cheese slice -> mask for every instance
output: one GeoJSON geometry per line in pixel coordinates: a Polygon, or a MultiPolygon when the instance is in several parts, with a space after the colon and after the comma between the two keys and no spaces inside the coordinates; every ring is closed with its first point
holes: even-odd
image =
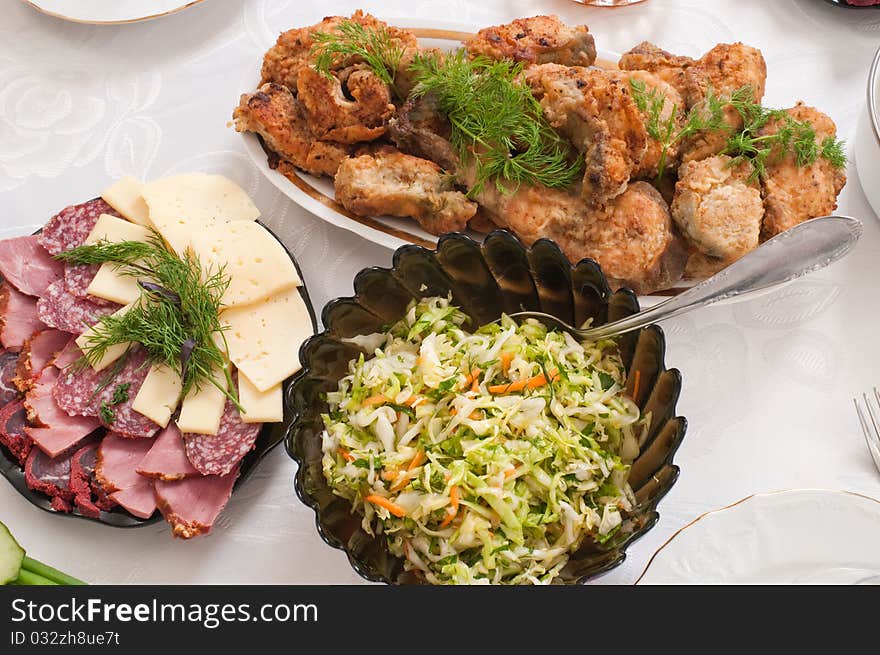
{"type": "Polygon", "coordinates": [[[181,379],[177,371],[163,364],[158,364],[151,367],[131,406],[133,410],[145,416],[162,427],[166,427],[178,404],[182,386],[181,379]]]}
{"type": "Polygon", "coordinates": [[[238,381],[239,402],[244,410],[240,415],[243,422],[247,423],[270,422],[280,422],[283,418],[282,388],[280,383],[275,385],[264,392],[260,392],[239,370],[238,381]]]}
{"type": "Polygon", "coordinates": [[[216,271],[223,267],[231,282],[223,295],[223,303],[229,307],[257,302],[279,292],[302,284],[293,261],[281,243],[260,224],[250,221],[233,221],[193,235],[191,241],[192,250],[198,257],[203,268],[208,271],[216,271]]]}
{"type": "Polygon", "coordinates": [[[180,432],[214,435],[218,432],[222,416],[225,409],[226,401],[225,391],[227,387],[226,378],[220,370],[214,370],[213,379],[218,381],[223,389],[222,391],[213,384],[207,381],[203,381],[200,389],[192,388],[183,401],[177,423],[180,432]]]}
{"type": "MultiPolygon", "coordinates": [[[[103,357],[98,361],[91,365],[95,371],[101,371],[119,359],[133,344],[129,342],[112,345],[106,348],[103,357]]],[[[90,327],[74,340],[79,349],[85,353],[90,347],[90,341],[94,334],[93,327],[90,327]]],[[[132,305],[128,305],[116,311],[112,316],[120,316],[129,310],[132,305]]]]}
{"type": "Polygon", "coordinates": [[[126,176],[116,182],[102,193],[102,198],[125,218],[134,223],[145,226],[149,226],[149,213],[147,205],[142,196],[142,189],[143,183],[131,176],[126,176]]]}
{"type": "MultiPolygon", "coordinates": [[[[135,277],[121,274],[115,264],[106,262],[101,265],[96,275],[87,288],[87,293],[94,296],[122,304],[128,304],[137,300],[140,295],[140,288],[135,277]]],[[[102,214],[94,227],[84,242],[87,246],[103,240],[112,243],[116,243],[124,241],[146,241],[150,233],[147,228],[107,214],[102,214]]]]}
{"type": "Polygon", "coordinates": [[[101,214],[92,230],[84,242],[84,245],[90,245],[102,240],[112,243],[116,243],[124,241],[146,241],[150,234],[148,228],[108,214],[101,214]]]}
{"type": "Polygon", "coordinates": [[[174,251],[181,255],[189,245],[191,237],[215,225],[237,220],[254,221],[259,217],[259,211],[243,189],[226,177],[201,173],[191,173],[164,178],[145,184],[142,189],[142,195],[148,207],[150,222],[174,251]]]}
{"type": "Polygon", "coordinates": [[[224,332],[231,360],[241,372],[245,374],[259,391],[265,392],[302,368],[297,354],[301,344],[314,333],[309,311],[296,287],[256,303],[228,309],[221,313],[220,318],[222,324],[228,327],[224,332]]]}

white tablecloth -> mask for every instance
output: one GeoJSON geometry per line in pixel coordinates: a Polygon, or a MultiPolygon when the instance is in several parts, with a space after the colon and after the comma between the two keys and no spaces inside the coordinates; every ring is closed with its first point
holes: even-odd
{"type": "MultiPolygon", "coordinates": [[[[816,0],[654,0],[623,9],[586,8],[567,0],[382,0],[209,0],[180,14],[140,24],[104,27],[72,24],[42,15],[20,3],[6,1],[0,23],[0,227],[3,235],[25,233],[67,204],[89,198],[125,173],[148,179],[183,171],[223,172],[241,183],[298,258],[317,310],[332,298],[352,293],[352,277],[364,266],[390,264],[391,252],[319,221],[289,201],[257,173],[246,157],[239,137],[227,124],[243,80],[254,78],[264,52],[280,31],[362,7],[392,22],[397,17],[436,19],[480,27],[535,13],[556,13],[570,22],[587,22],[600,47],[620,53],[645,38],[675,52],[697,56],[718,42],[740,40],[761,48],[769,66],[765,104],[788,107],[800,98],[833,116],[843,137],[853,139],[871,57],[880,37],[880,11],[845,11],[816,0]]],[[[878,329],[875,321],[880,275],[880,227],[865,200],[852,162],[839,210],[865,220],[865,234],[855,253],[831,268],[772,294],[733,306],[712,308],[666,323],[668,365],[680,368],[684,382],[679,409],[691,426],[676,459],[682,477],[661,505],[659,525],[630,548],[627,561],[598,582],[631,583],[638,577],[652,553],[678,529],[706,510],[723,506],[754,492],[799,487],[847,489],[880,498],[880,477],[870,460],[852,408],[852,395],[880,383],[878,329]]],[[[186,542],[173,539],[165,523],[125,531],[39,511],[0,480],[0,515],[32,555],[95,583],[359,583],[343,554],[325,545],[316,532],[313,513],[293,495],[294,464],[279,447],[236,494],[209,536],[186,542]]]]}

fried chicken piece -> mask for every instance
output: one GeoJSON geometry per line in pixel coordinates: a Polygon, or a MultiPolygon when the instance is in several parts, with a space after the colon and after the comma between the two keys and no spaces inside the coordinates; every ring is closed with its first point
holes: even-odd
{"type": "MultiPolygon", "coordinates": [[[[728,97],[746,85],[751,88],[753,101],[760,102],[764,95],[766,76],[766,64],[760,50],[740,43],[717,45],[685,70],[685,100],[689,109],[703,106],[710,89],[716,97],[728,97]]],[[[682,161],[700,160],[724,150],[727,140],[726,130],[707,130],[697,133],[682,146],[682,161]]],[[[734,107],[727,105],[724,109],[725,123],[736,132],[743,127],[742,117],[734,107]]]]}
{"type": "Polygon", "coordinates": [[[388,120],[394,111],[388,86],[373,72],[360,64],[342,70],[328,78],[313,67],[300,68],[297,82],[298,100],[304,108],[309,128],[318,138],[347,144],[374,140],[385,133],[388,120]],[[351,100],[344,94],[343,83],[347,90],[351,100]]]}
{"type": "MultiPolygon", "coordinates": [[[[255,132],[261,137],[265,145],[280,158],[311,174],[333,176],[341,162],[349,156],[350,150],[344,145],[318,140],[309,129],[297,100],[286,87],[273,83],[266,83],[255,94],[242,94],[239,105],[233,112],[235,129],[240,132],[255,132]]],[[[270,158],[270,165],[276,167],[278,163],[270,158]]]]}
{"type": "Polygon", "coordinates": [[[530,64],[556,63],[568,66],[591,66],[595,62],[596,54],[595,42],[586,25],[571,27],[564,24],[556,15],[520,18],[506,24],[485,28],[463,43],[470,57],[484,56],[494,60],[509,59],[530,64]]]}
{"type": "MultiPolygon", "coordinates": [[[[316,33],[337,33],[339,24],[347,18],[340,16],[331,16],[312,26],[288,30],[279,36],[276,43],[264,56],[261,85],[267,82],[275,82],[295,91],[297,87],[299,72],[302,67],[314,64],[311,52],[315,44],[314,37],[316,33]]],[[[404,48],[417,48],[417,38],[408,30],[391,26],[358,9],[348,20],[372,30],[384,29],[395,45],[404,48]]],[[[357,57],[346,57],[334,63],[333,70],[340,70],[362,61],[357,57]]]]}
{"type": "Polygon", "coordinates": [[[749,179],[752,172],[751,165],[744,162],[734,166],[732,158],[726,155],[718,155],[699,161],[686,162],[679,169],[679,176],[671,209],[674,222],[693,245],[706,254],[725,260],[735,260],[758,246],[760,232],[764,211],[759,185],[749,179]]]}
{"type": "MultiPolygon", "coordinates": [[[[607,71],[608,75],[620,77],[632,94],[631,80],[644,85],[647,96],[663,97],[663,104],[659,116],[659,126],[661,130],[673,116],[674,131],[680,130],[684,123],[684,100],[675,88],[655,74],[641,70],[632,71],[607,71]]],[[[633,178],[652,179],[658,175],[663,148],[661,141],[655,139],[647,129],[649,120],[649,106],[640,112],[647,134],[647,147],[632,174],[633,178]]],[[[676,142],[667,146],[664,166],[664,170],[674,170],[678,165],[680,145],[676,142]]]]}
{"type": "Polygon", "coordinates": [[[350,158],[341,163],[335,177],[336,200],[352,212],[361,216],[383,215],[415,218],[423,229],[434,235],[463,230],[477,210],[477,205],[454,188],[454,178],[445,173],[434,162],[407,155],[394,150],[350,158]]]}
{"type": "Polygon", "coordinates": [[[689,57],[675,55],[659,48],[650,42],[644,41],[622,55],[618,63],[619,69],[632,71],[641,70],[652,73],[673,87],[683,98],[686,92],[685,81],[685,70],[696,62],[689,57]]]}
{"type": "MultiPolygon", "coordinates": [[[[846,182],[845,169],[835,167],[832,163],[821,157],[808,166],[798,167],[794,153],[789,152],[782,157],[771,155],[770,163],[767,167],[767,175],[763,181],[765,214],[762,235],[765,240],[809,219],[830,214],[837,208],[837,197],[846,182]]],[[[816,140],[819,145],[826,137],[836,137],[836,126],[831,118],[814,108],[799,102],[795,107],[786,110],[795,120],[811,123],[816,133],[816,140]]],[[[777,133],[781,120],[771,122],[761,130],[761,135],[777,133]]]]}
{"type": "Polygon", "coordinates": [[[572,141],[575,147],[584,153],[585,165],[582,193],[585,200],[594,205],[601,205],[623,193],[630,178],[638,169],[647,149],[648,138],[643,118],[630,93],[629,86],[619,74],[594,68],[570,67],[554,64],[544,64],[526,69],[525,77],[551,125],[572,141]]]}

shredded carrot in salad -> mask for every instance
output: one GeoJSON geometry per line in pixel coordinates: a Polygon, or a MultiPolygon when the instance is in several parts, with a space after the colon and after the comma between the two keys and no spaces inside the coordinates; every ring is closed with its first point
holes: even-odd
{"type": "Polygon", "coordinates": [[[446,298],[432,297],[411,303],[405,316],[383,333],[363,337],[366,353],[349,363],[349,372],[327,396],[330,411],[324,415],[323,472],[334,493],[349,500],[362,515],[366,532],[383,536],[391,553],[434,584],[543,584],[551,582],[585,539],[606,542],[629,530],[625,517],[635,500],[627,482],[630,463],[638,453],[638,437],[649,423],[626,393],[624,369],[614,340],[580,343],[531,319],[519,324],[506,317],[470,333],[462,329],[467,317],[446,298]]]}

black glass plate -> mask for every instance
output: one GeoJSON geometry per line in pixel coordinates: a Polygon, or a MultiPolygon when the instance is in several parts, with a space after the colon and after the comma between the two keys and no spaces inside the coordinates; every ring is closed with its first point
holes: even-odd
{"type": "MultiPolygon", "coordinates": [[[[101,511],[98,517],[83,516],[75,506],[71,512],[59,512],[51,507],[51,499],[44,494],[28,488],[23,470],[16,459],[5,446],[0,445],[0,472],[24,498],[39,508],[57,515],[89,520],[117,527],[138,527],[159,521],[163,518],[157,510],[150,518],[144,519],[135,516],[118,506],[110,511],[101,511]]],[[[242,460],[239,477],[236,482],[233,493],[249,476],[261,460],[284,439],[288,422],[287,411],[285,408],[285,419],[280,423],[268,423],[264,425],[256,440],[254,448],[242,460]]],[[[313,331],[317,331],[317,318],[305,285],[301,269],[293,255],[280,239],[265,225],[261,223],[284,248],[293,263],[303,283],[299,288],[299,292],[308,310],[312,325],[313,331]]],[[[300,371],[283,382],[283,392],[286,397],[292,384],[304,371],[300,371]]]]}
{"type": "Polygon", "coordinates": [[[848,9],[876,9],[880,8],[880,4],[876,5],[869,5],[865,6],[853,5],[849,4],[843,0],[823,0],[827,3],[837,7],[848,9]]]}
{"type": "MultiPolygon", "coordinates": [[[[321,314],[325,329],[301,346],[302,375],[289,387],[285,399],[285,418],[291,417],[285,440],[286,451],[299,465],[294,485],[299,498],[315,511],[318,532],[330,546],[344,550],[353,568],[368,580],[393,584],[420,583],[419,579],[404,569],[403,561],[390,553],[383,538],[363,531],[359,514],[352,512],[351,503],[333,493],[322,472],[322,413],[329,411],[325,393],[337,389],[338,381],[348,373],[348,362],[362,352],[346,338],[370,333],[401,318],[412,298],[448,294],[471,318],[471,328],[498,318],[502,314],[526,309],[543,311],[579,325],[590,317],[596,326],[639,312],[637,296],[627,289],[612,292],[597,262],[586,259],[572,266],[554,242],[542,238],[528,249],[509,231],[496,230],[481,244],[457,232],[441,237],[435,251],[409,244],[396,250],[391,269],[375,267],[362,270],[354,280],[355,296],[329,301],[321,314]]],[[[556,582],[576,585],[623,562],[626,548],[658,521],[657,505],[676,481],[680,469],[671,461],[686,432],[686,419],[675,415],[681,384],[679,371],[665,368],[665,339],[660,327],[652,326],[620,337],[619,348],[628,373],[628,392],[644,412],[654,417],[628,477],[638,502],[627,517],[629,527],[603,545],[590,540],[571,556],[556,582]]]]}

